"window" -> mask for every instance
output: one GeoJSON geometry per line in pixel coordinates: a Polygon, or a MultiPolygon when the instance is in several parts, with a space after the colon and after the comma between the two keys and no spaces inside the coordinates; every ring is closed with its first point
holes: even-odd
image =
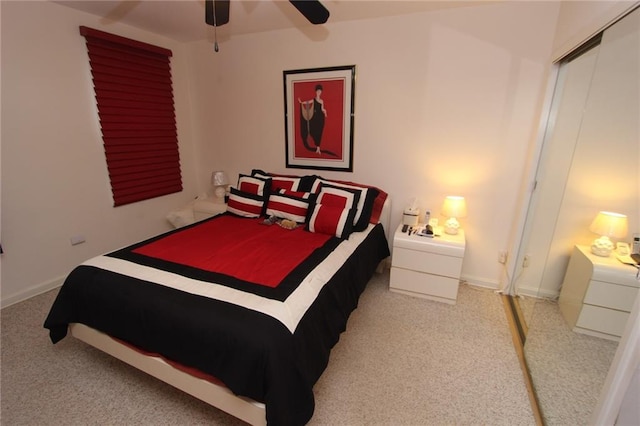
{"type": "Polygon", "coordinates": [[[82,26],[79,32],[86,40],[105,151],[107,165],[115,207],[180,191],[182,186],[170,64],[171,51],[166,49],[82,26]]]}

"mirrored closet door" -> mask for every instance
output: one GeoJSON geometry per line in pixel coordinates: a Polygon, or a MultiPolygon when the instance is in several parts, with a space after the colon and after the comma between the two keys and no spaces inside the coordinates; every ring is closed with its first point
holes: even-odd
{"type": "MultiPolygon", "coordinates": [[[[531,200],[521,243],[517,256],[517,269],[514,280],[521,321],[527,330],[525,345],[525,355],[544,420],[547,425],[587,424],[617,347],[617,338],[613,335],[596,337],[572,331],[558,304],[568,264],[576,246],[589,247],[597,236],[588,229],[599,211],[613,211],[627,215],[629,233],[621,241],[630,241],[633,233],[640,232],[640,9],[636,9],[562,61],[559,65],[555,91],[536,176],[537,184],[531,200]]],[[[631,275],[636,272],[629,266],[631,275]]]]}

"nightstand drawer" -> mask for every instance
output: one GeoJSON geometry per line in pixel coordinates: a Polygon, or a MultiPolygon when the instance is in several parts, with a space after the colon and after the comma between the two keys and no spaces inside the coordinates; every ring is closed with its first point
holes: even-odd
{"type": "Polygon", "coordinates": [[[392,266],[420,272],[450,277],[459,277],[462,266],[462,258],[423,252],[398,247],[394,247],[392,259],[392,266]]]}
{"type": "Polygon", "coordinates": [[[592,305],[615,309],[622,311],[630,312],[638,293],[638,288],[597,281],[591,281],[584,299],[584,303],[592,305]]]}
{"type": "Polygon", "coordinates": [[[433,296],[437,298],[448,299],[455,303],[457,296],[459,280],[456,278],[452,278],[435,275],[430,275],[396,267],[392,267],[390,278],[390,289],[413,293],[418,296],[423,295],[433,296]]]}
{"type": "Polygon", "coordinates": [[[630,314],[629,313],[610,309],[584,304],[575,327],[592,330],[617,336],[621,336],[624,330],[625,326],[630,314]]]}
{"type": "Polygon", "coordinates": [[[404,233],[396,234],[394,241],[394,249],[399,248],[422,252],[444,255],[455,257],[464,257],[464,238],[462,235],[458,236],[452,236],[446,235],[433,238],[415,236],[417,235],[408,236],[404,233]]]}

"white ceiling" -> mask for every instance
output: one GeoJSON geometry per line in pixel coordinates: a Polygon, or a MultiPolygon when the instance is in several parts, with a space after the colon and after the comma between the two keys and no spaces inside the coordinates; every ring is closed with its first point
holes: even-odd
{"type": "MultiPolygon", "coordinates": [[[[84,0],[50,0],[56,3],[102,17],[101,21],[105,26],[117,22],[127,24],[183,42],[207,39],[211,40],[214,29],[204,23],[204,0],[84,0]]],[[[231,0],[229,23],[217,29],[217,37],[224,38],[237,35],[289,28],[298,28],[302,31],[313,31],[313,27],[287,0],[231,0]]],[[[411,0],[407,1],[391,0],[322,0],[322,4],[330,11],[329,23],[406,14],[445,8],[463,7],[487,2],[483,0],[411,0]]]]}

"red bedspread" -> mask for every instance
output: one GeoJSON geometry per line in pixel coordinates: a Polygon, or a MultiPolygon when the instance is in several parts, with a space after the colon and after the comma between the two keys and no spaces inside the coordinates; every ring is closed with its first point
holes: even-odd
{"type": "Polygon", "coordinates": [[[224,216],[201,224],[196,228],[187,229],[164,237],[134,249],[135,253],[212,272],[228,275],[249,282],[274,288],[305,259],[315,250],[323,246],[331,237],[327,235],[307,232],[300,226],[293,230],[287,230],[277,225],[267,226],[260,224],[263,219],[242,219],[243,226],[237,226],[239,220],[231,216],[224,216]]]}

